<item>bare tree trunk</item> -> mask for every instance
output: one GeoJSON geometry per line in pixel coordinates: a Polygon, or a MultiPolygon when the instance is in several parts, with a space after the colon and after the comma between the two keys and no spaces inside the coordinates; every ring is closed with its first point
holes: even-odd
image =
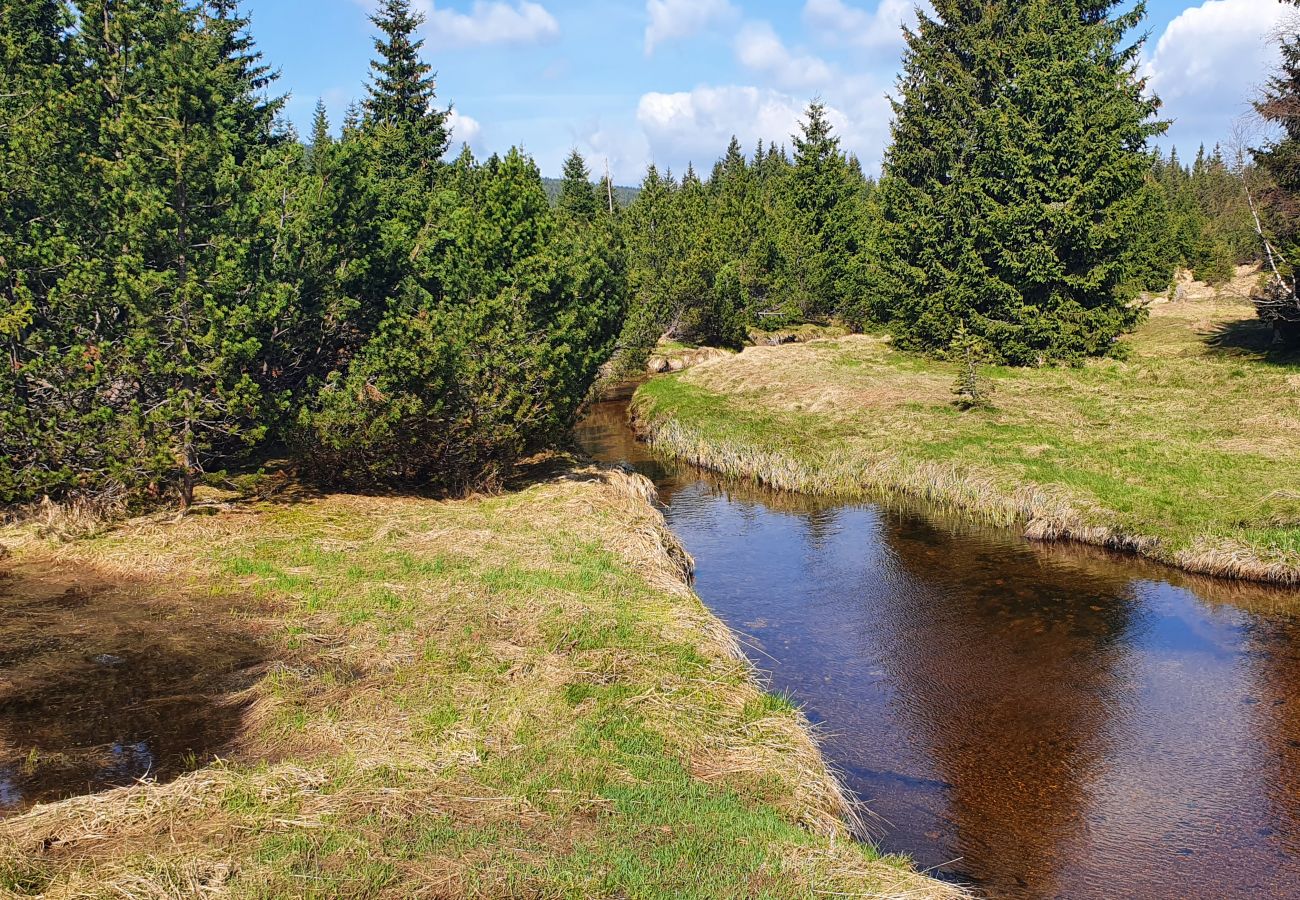
{"type": "Polygon", "coordinates": [[[605,180],[607,191],[607,196],[609,212],[611,216],[614,214],[614,199],[612,191],[612,177],[611,179],[608,157],[605,158],[605,180]]]}

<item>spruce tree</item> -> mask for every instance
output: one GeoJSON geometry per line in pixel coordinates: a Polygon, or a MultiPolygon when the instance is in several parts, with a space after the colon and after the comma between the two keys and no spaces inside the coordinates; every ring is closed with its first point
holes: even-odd
{"type": "Polygon", "coordinates": [[[1124,13],[1116,0],[1034,0],[975,4],[940,0],[909,37],[881,190],[881,220],[873,278],[876,315],[888,321],[898,347],[934,351],[950,347],[961,323],[1002,362],[1032,364],[1107,353],[1144,315],[1135,302],[1141,266],[1135,255],[1147,169],[1146,143],[1164,127],[1152,119],[1159,102],[1146,96],[1136,69],[1142,41],[1124,43],[1145,14],[1142,3],[1124,13]]]}
{"type": "MultiPolygon", "coordinates": [[[[676,338],[704,346],[731,342],[720,327],[726,318],[717,314],[713,286],[719,255],[718,234],[710,215],[710,195],[691,164],[672,197],[668,241],[671,251],[663,284],[664,330],[676,338]]],[[[739,147],[733,138],[733,147],[739,147]]]]}
{"type": "Polygon", "coordinates": [[[1300,176],[1300,32],[1293,24],[1292,29],[1281,37],[1281,66],[1269,81],[1256,109],[1264,119],[1280,129],[1280,136],[1254,153],[1255,161],[1275,186],[1270,190],[1256,190],[1248,199],[1257,233],[1256,237],[1266,268],[1265,285],[1256,302],[1260,317],[1272,324],[1279,338],[1300,343],[1300,289],[1297,278],[1297,268],[1300,264],[1300,176]]]}
{"type": "Polygon", "coordinates": [[[362,105],[353,100],[346,108],[342,125],[341,135],[344,140],[354,138],[361,132],[363,114],[362,105]]]}
{"type": "Polygon", "coordinates": [[[247,39],[231,37],[245,27],[225,3],[192,9],[179,3],[86,2],[82,30],[94,89],[111,100],[101,112],[101,141],[93,161],[104,183],[106,282],[98,287],[112,296],[124,327],[112,376],[120,440],[134,442],[138,450],[129,458],[137,476],[171,483],[188,507],[198,478],[209,461],[256,442],[264,434],[260,391],[250,372],[273,313],[253,277],[249,252],[257,217],[251,205],[257,170],[276,138],[271,128],[280,101],[264,99],[265,75],[247,39]],[[128,399],[120,391],[123,383],[135,385],[128,399]]]}
{"type": "Polygon", "coordinates": [[[79,240],[97,216],[87,187],[93,183],[78,150],[90,139],[76,87],[81,67],[69,34],[70,10],[59,0],[13,0],[0,6],[0,197],[0,398],[0,503],[77,488],[94,460],[92,430],[102,410],[94,394],[102,374],[90,353],[97,331],[97,297],[61,294],[59,283],[81,260],[79,240]]]}
{"type": "Polygon", "coordinates": [[[859,212],[854,206],[860,198],[849,167],[832,128],[824,104],[816,100],[808,106],[799,134],[793,136],[795,154],[789,180],[781,248],[783,267],[781,292],[785,295],[789,313],[800,318],[822,318],[842,311],[847,299],[858,292],[847,278],[854,269],[852,262],[860,252],[853,226],[859,212]]]}
{"type": "Polygon", "coordinates": [[[266,97],[280,74],[266,64],[250,33],[250,18],[240,11],[241,0],[206,0],[199,8],[201,27],[206,30],[205,39],[213,41],[216,55],[222,61],[223,75],[230,85],[223,94],[223,115],[236,119],[234,129],[249,135],[261,135],[266,142],[273,142],[278,136],[274,123],[284,104],[283,98],[266,97]]]}
{"type": "Polygon", "coordinates": [[[307,162],[315,169],[324,164],[325,155],[333,143],[327,111],[323,99],[318,99],[314,110],[311,137],[308,146],[307,162]]]}
{"type": "Polygon", "coordinates": [[[1283,34],[1280,45],[1282,59],[1279,69],[1268,81],[1263,96],[1255,105],[1261,117],[1281,128],[1281,135],[1254,154],[1256,161],[1269,174],[1280,189],[1292,195],[1300,195],[1300,33],[1283,34]]]}
{"type": "Polygon", "coordinates": [[[558,210],[563,217],[572,221],[589,223],[595,221],[600,212],[602,204],[591,181],[590,171],[578,150],[574,148],[563,163],[563,178],[558,203],[558,210]]]}
{"type": "Polygon", "coordinates": [[[420,52],[424,42],[415,35],[424,20],[422,15],[412,12],[409,0],[382,0],[379,10],[369,18],[380,33],[374,39],[376,57],[371,61],[372,77],[364,107],[368,125],[395,131],[398,137],[393,147],[389,148],[388,162],[427,170],[436,165],[446,151],[449,137],[446,124],[447,112],[435,108],[435,79],[432,67],[421,59],[420,52]],[[398,153],[406,153],[407,159],[399,158],[398,153]]]}
{"type": "Polygon", "coordinates": [[[733,136],[724,156],[716,165],[709,184],[709,197],[712,207],[712,215],[705,226],[713,232],[718,245],[717,252],[736,263],[736,275],[744,291],[748,266],[745,259],[748,250],[758,240],[759,214],[756,208],[757,192],[756,175],[743,154],[738,139],[733,136]]]}
{"type": "Polygon", "coordinates": [[[680,232],[676,221],[675,186],[659,173],[657,166],[650,164],[636,197],[623,213],[621,223],[628,252],[628,279],[631,307],[620,343],[626,365],[635,369],[663,334],[670,328],[675,314],[674,272],[680,232]]]}

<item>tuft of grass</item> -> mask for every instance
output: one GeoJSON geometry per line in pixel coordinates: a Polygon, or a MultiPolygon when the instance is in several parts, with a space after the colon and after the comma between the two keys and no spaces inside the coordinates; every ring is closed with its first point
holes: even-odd
{"type": "Polygon", "coordinates": [[[860,497],[901,493],[955,508],[993,524],[1022,526],[1031,539],[1074,540],[1137,552],[1196,573],[1300,585],[1300,471],[1293,462],[1300,447],[1300,359],[1277,356],[1248,303],[1220,299],[1156,305],[1150,320],[1130,339],[1125,359],[1093,360],[1077,368],[1023,369],[988,366],[980,374],[996,387],[998,407],[960,411],[951,403],[950,385],[962,372],[962,361],[937,361],[894,351],[882,337],[861,336],[776,348],[751,348],[740,356],[642,385],[633,404],[637,425],[657,447],[692,463],[787,490],[860,497]]]}
{"type": "Polygon", "coordinates": [[[809,897],[821,892],[877,896],[946,897],[958,893],[849,838],[856,811],[827,769],[804,718],[788,699],[762,693],[732,636],[687,587],[689,560],[646,498],[653,492],[644,479],[618,471],[570,470],[515,493],[464,501],[334,496],[290,504],[253,504],[170,523],[136,520],[94,539],[65,544],[18,541],[19,563],[72,565],[108,578],[148,579],[157,591],[204,595],[213,608],[254,608],[273,661],[250,689],[242,736],[227,758],[162,783],[142,784],[42,806],[0,822],[0,887],[52,898],[99,896],[346,897],[809,897]]]}

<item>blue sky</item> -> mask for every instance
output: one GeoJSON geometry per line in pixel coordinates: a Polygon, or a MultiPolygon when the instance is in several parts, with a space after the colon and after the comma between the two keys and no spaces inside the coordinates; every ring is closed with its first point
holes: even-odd
{"type": "MultiPolygon", "coordinates": [[[[439,72],[439,97],[457,110],[455,141],[468,141],[479,155],[522,144],[547,174],[557,174],[563,156],[576,145],[598,170],[608,161],[619,183],[636,183],[650,160],[679,172],[689,160],[706,169],[735,132],[749,148],[760,138],[786,141],[809,97],[822,97],[847,147],[875,170],[888,141],[889,109],[885,98],[896,78],[902,44],[900,22],[911,19],[916,0],[412,0],[427,17],[425,56],[439,72]]],[[[1150,0],[1146,27],[1150,34],[1144,65],[1174,124],[1166,141],[1191,154],[1198,144],[1227,140],[1277,55],[1269,37],[1287,9],[1277,0],[1150,0]]],[[[287,114],[305,133],[317,96],[325,99],[336,127],[349,101],[363,97],[372,47],[368,13],[376,0],[245,0],[254,36],[269,61],[281,69],[279,89],[292,95],[287,114]]]]}

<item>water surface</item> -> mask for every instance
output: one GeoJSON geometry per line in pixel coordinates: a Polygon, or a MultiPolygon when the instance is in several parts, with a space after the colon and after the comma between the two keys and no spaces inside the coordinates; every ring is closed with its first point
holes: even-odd
{"type": "Polygon", "coordinates": [[[209,761],[240,733],[245,706],[240,693],[255,680],[268,656],[259,641],[239,628],[228,604],[209,597],[183,598],[155,586],[114,583],[88,572],[28,568],[0,571],[0,817],[23,811],[33,805],[147,780],[166,780],[209,761]]]}
{"type": "Polygon", "coordinates": [[[658,459],[632,437],[621,402],[598,405],[580,428],[580,440],[597,459],[629,462],[656,482],[669,524],[698,562],[696,591],[745,640],[751,657],[776,690],[788,692],[825,731],[827,755],[876,815],[875,837],[886,851],[908,853],[922,866],[972,884],[988,895],[1030,898],[1300,898],[1300,593],[1184,576],[1172,569],[1084,547],[1030,544],[1014,532],[970,526],[928,510],[845,504],[769,492],[658,459]]]}

